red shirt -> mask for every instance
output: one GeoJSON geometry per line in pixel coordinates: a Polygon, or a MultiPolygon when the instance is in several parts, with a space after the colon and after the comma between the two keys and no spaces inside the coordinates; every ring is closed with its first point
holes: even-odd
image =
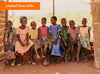
{"type": "Polygon", "coordinates": [[[45,27],[41,27],[43,26],[39,27],[40,33],[41,38],[47,37],[48,35],[48,27],[47,26],[45,27]]]}

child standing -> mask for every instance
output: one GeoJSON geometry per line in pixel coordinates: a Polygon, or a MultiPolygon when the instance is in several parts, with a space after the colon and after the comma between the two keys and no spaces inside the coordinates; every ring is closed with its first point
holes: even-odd
{"type": "Polygon", "coordinates": [[[50,25],[49,30],[51,39],[53,43],[51,54],[53,56],[53,60],[55,60],[55,63],[59,64],[59,56],[61,56],[60,48],[60,44],[59,35],[61,30],[61,26],[58,24],[59,25],[56,24],[57,20],[57,18],[58,17],[54,16],[52,17],[51,18],[51,24],[53,25],[50,25]]]}
{"type": "Polygon", "coordinates": [[[26,26],[27,22],[27,17],[24,16],[20,18],[21,27],[20,25],[19,28],[16,29],[16,32],[18,40],[16,42],[15,46],[15,50],[17,54],[18,58],[18,66],[19,66],[24,63],[23,62],[22,56],[24,55],[24,52],[25,54],[28,50],[30,52],[29,61],[31,64],[34,64],[33,59],[33,47],[34,43],[27,37],[29,37],[28,32],[29,32],[29,28],[30,27],[26,26]]]}
{"type": "Polygon", "coordinates": [[[47,26],[46,25],[47,20],[44,16],[44,18],[42,18],[41,23],[42,21],[42,25],[43,26],[39,27],[39,38],[41,42],[42,40],[44,47],[44,52],[45,56],[44,63],[42,64],[47,65],[49,65],[49,56],[47,54],[47,50],[49,46],[49,51],[48,49],[49,53],[50,53],[52,45],[52,43],[50,39],[48,38],[50,38],[49,35],[49,30],[47,26]]]}
{"type": "Polygon", "coordinates": [[[31,22],[31,27],[32,27],[29,32],[30,39],[34,42],[34,46],[37,57],[37,58],[41,58],[40,57],[37,50],[41,48],[42,56],[43,59],[45,57],[43,53],[43,47],[42,49],[43,44],[38,40],[38,29],[36,29],[36,22],[34,21],[31,22]]]}
{"type": "Polygon", "coordinates": [[[91,50],[90,41],[90,28],[85,24],[87,24],[87,20],[88,19],[84,18],[82,20],[82,26],[80,26],[80,35],[79,36],[81,44],[84,49],[84,50],[86,57],[85,61],[89,60],[88,59],[87,57],[88,53],[87,55],[87,50],[91,50]]]}
{"type": "Polygon", "coordinates": [[[11,21],[8,21],[6,24],[7,29],[6,30],[6,37],[7,39],[5,51],[5,57],[7,61],[6,62],[7,66],[9,62],[9,60],[13,60],[12,61],[11,65],[14,66],[15,65],[15,61],[16,57],[15,56],[15,52],[14,54],[15,50],[14,48],[15,46],[16,36],[16,32],[15,28],[12,27],[12,25],[13,25],[11,21]]]}
{"type": "Polygon", "coordinates": [[[71,51],[72,61],[76,60],[75,59],[75,48],[74,50],[75,46],[78,46],[77,53],[77,61],[79,61],[79,57],[80,49],[80,42],[78,37],[79,31],[79,30],[76,26],[75,28],[75,24],[74,20],[70,20],[69,24],[70,26],[68,30],[69,36],[71,40],[71,51]]]}
{"type": "Polygon", "coordinates": [[[67,24],[67,22],[65,18],[62,18],[61,21],[62,27],[61,28],[61,32],[60,33],[61,39],[60,44],[61,42],[61,47],[65,52],[65,61],[67,62],[69,58],[70,45],[69,42],[68,29],[69,27],[65,24],[67,24]]]}

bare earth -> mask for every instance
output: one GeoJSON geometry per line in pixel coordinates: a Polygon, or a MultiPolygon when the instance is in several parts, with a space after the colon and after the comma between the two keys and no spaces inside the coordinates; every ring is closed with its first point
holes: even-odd
{"type": "Polygon", "coordinates": [[[66,64],[65,62],[62,62],[58,65],[53,64],[48,66],[44,66],[43,67],[42,62],[37,62],[37,65],[31,65],[27,63],[24,63],[26,64],[19,67],[15,66],[16,67],[6,66],[5,67],[4,61],[0,61],[0,74],[100,74],[100,69],[95,69],[93,66],[93,60],[89,61],[87,63],[81,62],[80,63],[74,62],[70,62],[66,64]]]}

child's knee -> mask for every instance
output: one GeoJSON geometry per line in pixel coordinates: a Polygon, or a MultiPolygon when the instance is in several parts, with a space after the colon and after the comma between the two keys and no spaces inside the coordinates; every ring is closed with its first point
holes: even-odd
{"type": "Polygon", "coordinates": [[[51,51],[52,46],[50,43],[49,48],[51,51]]]}
{"type": "Polygon", "coordinates": [[[47,49],[48,45],[44,45],[44,48],[47,49]]]}

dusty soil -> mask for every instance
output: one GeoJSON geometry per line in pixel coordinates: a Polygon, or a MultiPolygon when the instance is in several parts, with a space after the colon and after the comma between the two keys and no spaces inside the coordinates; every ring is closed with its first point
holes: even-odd
{"type": "Polygon", "coordinates": [[[5,60],[1,61],[0,62],[0,74],[100,74],[100,69],[95,69],[93,66],[93,60],[89,60],[89,61],[85,63],[83,62],[77,63],[79,62],[70,62],[68,63],[62,62],[58,65],[52,64],[48,66],[44,66],[43,67],[42,62],[38,61],[37,64],[38,65],[31,65],[27,63],[24,63],[26,64],[19,67],[15,66],[16,67],[6,66],[5,67],[4,61],[5,60]]]}

